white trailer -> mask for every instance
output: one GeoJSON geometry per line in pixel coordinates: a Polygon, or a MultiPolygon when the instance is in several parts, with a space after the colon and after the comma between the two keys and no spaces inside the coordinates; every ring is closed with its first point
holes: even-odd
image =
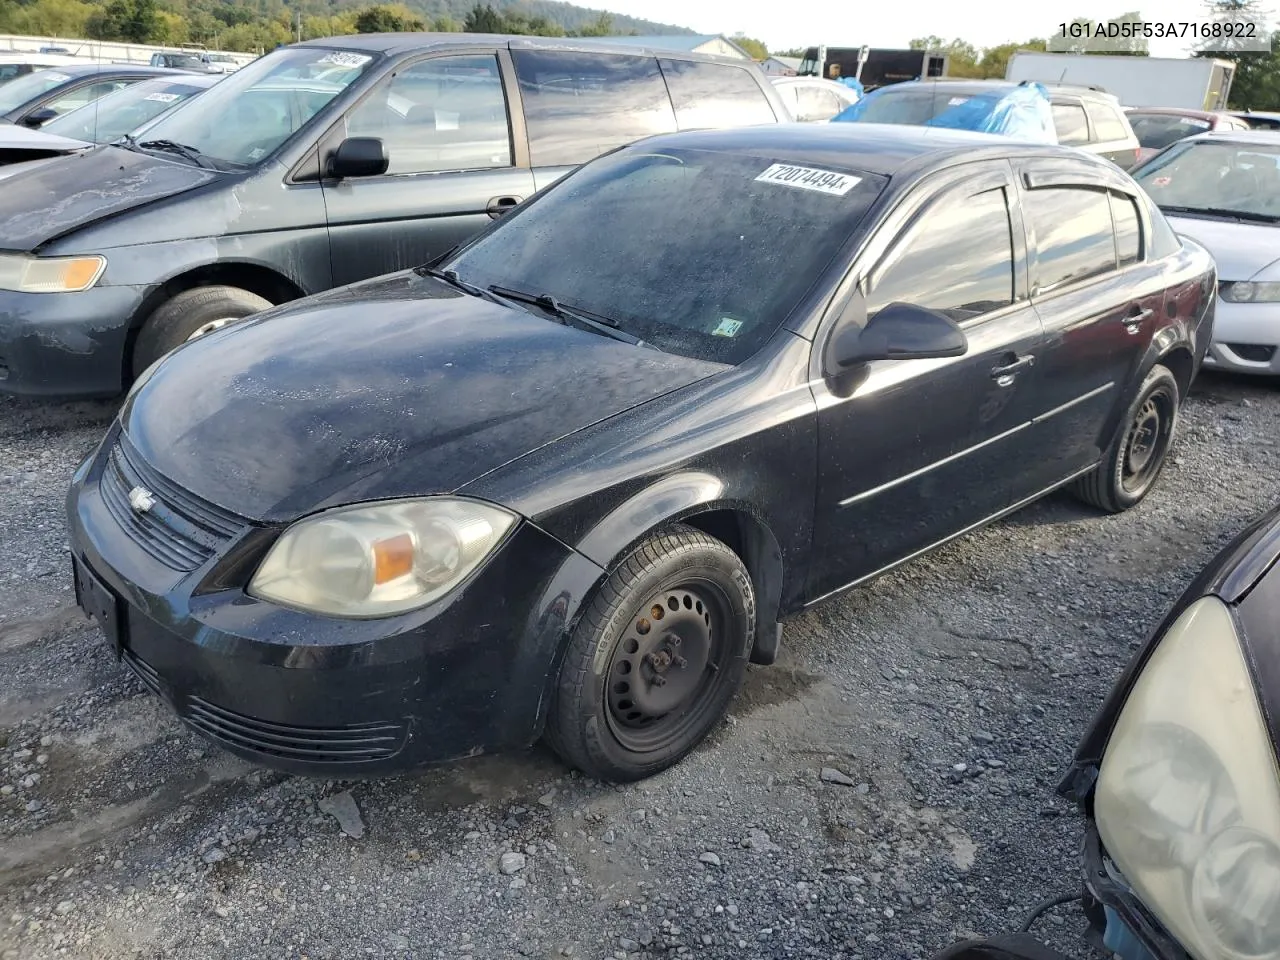
{"type": "Polygon", "coordinates": [[[1114,55],[1085,55],[1020,51],[1011,56],[1005,78],[1016,81],[1034,81],[1099,87],[1119,98],[1125,107],[1178,107],[1201,110],[1225,110],[1235,66],[1229,61],[1206,58],[1162,58],[1114,55]]]}

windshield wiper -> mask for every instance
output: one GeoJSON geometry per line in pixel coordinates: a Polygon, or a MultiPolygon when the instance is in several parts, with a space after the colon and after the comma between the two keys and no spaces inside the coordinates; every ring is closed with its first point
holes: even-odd
{"type": "Polygon", "coordinates": [[[1226,208],[1161,205],[1160,209],[1165,212],[1170,213],[1201,214],[1211,216],[1228,217],[1243,221],[1274,223],[1280,221],[1280,215],[1265,214],[1226,208]]]}
{"type": "Polygon", "coordinates": [[[652,347],[647,342],[618,328],[617,322],[607,317],[562,304],[555,297],[545,294],[534,294],[497,285],[491,285],[488,291],[505,299],[536,306],[562,321],[571,320],[592,331],[635,346],[652,347]]]}
{"type": "Polygon", "coordinates": [[[433,268],[429,268],[423,271],[428,276],[442,280],[454,287],[470,295],[493,302],[500,302],[496,296],[480,287],[463,280],[458,275],[457,271],[453,269],[440,270],[433,268]]]}
{"type": "Polygon", "coordinates": [[[138,143],[130,138],[130,143],[144,150],[151,150],[174,153],[203,168],[217,170],[216,165],[194,148],[171,140],[163,139],[154,140],[138,143]]]}

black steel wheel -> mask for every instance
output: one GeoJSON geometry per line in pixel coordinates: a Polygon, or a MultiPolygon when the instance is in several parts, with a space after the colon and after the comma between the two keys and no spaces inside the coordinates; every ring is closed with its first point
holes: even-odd
{"type": "Polygon", "coordinates": [[[1075,483],[1073,490],[1080,499],[1108,512],[1120,512],[1137,504],[1148,494],[1162,471],[1175,434],[1180,406],[1180,395],[1177,381],[1167,368],[1156,364],[1148,374],[1129,409],[1118,434],[1096,469],[1075,483]]]}
{"type": "Polygon", "coordinates": [[[726,544],[690,527],[676,526],[643,542],[619,564],[595,595],[569,643],[548,719],[547,740],[567,762],[600,779],[623,782],[642,779],[672,765],[695,747],[724,716],[741,683],[755,633],[755,607],[750,578],[741,561],[726,544]]]}

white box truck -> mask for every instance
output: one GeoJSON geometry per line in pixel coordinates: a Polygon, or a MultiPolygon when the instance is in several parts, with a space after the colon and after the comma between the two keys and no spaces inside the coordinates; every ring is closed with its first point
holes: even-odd
{"type": "Polygon", "coordinates": [[[1005,79],[1021,82],[1032,81],[1099,87],[1118,97],[1125,107],[1178,107],[1201,110],[1225,110],[1235,67],[1230,61],[1205,58],[1161,58],[1115,55],[1085,55],[1020,51],[1010,57],[1005,79]]]}

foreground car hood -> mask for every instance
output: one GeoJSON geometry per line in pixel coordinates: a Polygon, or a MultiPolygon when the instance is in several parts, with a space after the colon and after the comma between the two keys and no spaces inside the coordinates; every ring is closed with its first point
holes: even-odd
{"type": "Polygon", "coordinates": [[[69,152],[94,146],[88,142],[60,136],[14,124],[0,125],[0,161],[5,150],[40,150],[69,152]]]}
{"type": "Polygon", "coordinates": [[[106,146],[30,168],[9,178],[0,192],[0,250],[32,251],[51,240],[110,216],[205,185],[221,176],[215,172],[110,146],[106,146]]]}
{"type": "Polygon", "coordinates": [[[316,509],[359,500],[447,492],[544,445],[643,402],[721,371],[725,367],[636,347],[460,293],[432,279],[406,271],[275,309],[182,347],[161,363],[120,414],[130,441],[154,468],[181,486],[226,509],[254,520],[286,521],[316,509]]]}
{"type": "Polygon", "coordinates": [[[4,163],[3,151],[0,151],[0,182],[20,175],[26,172],[65,158],[66,154],[62,154],[14,163],[4,163]]]}
{"type": "Polygon", "coordinates": [[[1219,276],[1223,282],[1236,282],[1254,279],[1274,279],[1270,277],[1257,278],[1260,272],[1280,259],[1280,225],[1254,224],[1190,217],[1167,215],[1168,220],[1175,231],[1198,242],[1209,251],[1217,263],[1219,276]]]}

